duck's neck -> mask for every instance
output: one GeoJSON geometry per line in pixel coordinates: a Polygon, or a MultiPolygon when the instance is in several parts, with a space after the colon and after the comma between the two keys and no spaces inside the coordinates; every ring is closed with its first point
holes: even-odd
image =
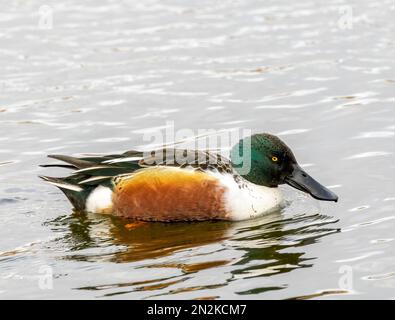
{"type": "Polygon", "coordinates": [[[234,177],[229,177],[233,182],[229,181],[225,178],[223,182],[227,187],[226,200],[227,201],[231,220],[243,220],[252,218],[267,214],[280,209],[282,207],[283,201],[281,191],[277,188],[273,188],[257,185],[250,182],[241,176],[237,176],[234,181],[234,177]]]}

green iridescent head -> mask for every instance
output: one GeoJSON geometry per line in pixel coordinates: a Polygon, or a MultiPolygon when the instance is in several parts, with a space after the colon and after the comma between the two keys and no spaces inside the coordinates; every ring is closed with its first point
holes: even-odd
{"type": "Polygon", "coordinates": [[[231,150],[231,158],[232,164],[236,171],[247,180],[255,184],[270,187],[276,187],[281,184],[287,183],[293,187],[308,193],[315,198],[320,200],[337,201],[338,197],[331,191],[320,184],[307,174],[298,164],[292,151],[284,142],[274,135],[263,133],[253,135],[240,140],[231,150]]]}

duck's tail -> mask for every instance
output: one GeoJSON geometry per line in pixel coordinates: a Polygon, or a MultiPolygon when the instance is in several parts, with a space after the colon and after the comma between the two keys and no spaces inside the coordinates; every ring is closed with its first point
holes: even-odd
{"type": "Polygon", "coordinates": [[[74,183],[70,183],[67,178],[59,178],[44,176],[38,176],[43,180],[57,187],[64,193],[71,203],[76,210],[81,211],[85,211],[86,200],[91,192],[95,188],[91,186],[90,187],[86,186],[80,186],[74,183]]]}
{"type": "Polygon", "coordinates": [[[60,167],[74,170],[72,174],[66,177],[57,178],[57,177],[40,176],[41,179],[59,188],[66,196],[75,208],[80,211],[85,210],[86,201],[91,192],[100,185],[112,188],[112,178],[120,174],[130,173],[139,168],[138,160],[143,153],[136,151],[130,151],[120,155],[92,156],[80,158],[62,155],[49,155],[48,157],[62,161],[64,163],[40,165],[43,167],[60,167]]]}

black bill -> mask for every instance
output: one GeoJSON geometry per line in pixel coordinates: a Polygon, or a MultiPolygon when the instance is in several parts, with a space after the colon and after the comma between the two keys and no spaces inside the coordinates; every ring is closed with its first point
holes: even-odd
{"type": "Polygon", "coordinates": [[[298,165],[294,163],[293,168],[293,172],[289,175],[284,178],[285,183],[293,187],[309,194],[314,198],[320,200],[329,201],[333,201],[338,202],[338,196],[334,193],[319,183],[310,176],[298,165]]]}

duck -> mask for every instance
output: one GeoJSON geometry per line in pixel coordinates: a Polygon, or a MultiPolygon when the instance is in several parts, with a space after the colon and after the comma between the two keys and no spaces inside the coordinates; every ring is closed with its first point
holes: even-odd
{"type": "Polygon", "coordinates": [[[338,196],[333,192],[315,180],[302,169],[290,148],[277,136],[267,133],[258,133],[241,139],[231,148],[229,158],[212,151],[164,147],[148,152],[132,150],[120,154],[98,155],[91,155],[75,157],[64,155],[48,155],[48,157],[62,162],[42,165],[42,167],[59,167],[73,170],[69,176],[61,177],[39,176],[45,181],[59,188],[72,204],[75,210],[103,214],[109,214],[141,221],[175,222],[188,221],[219,220],[237,221],[251,219],[280,210],[284,207],[284,200],[279,185],[286,184],[308,194],[317,200],[338,202],[338,196]]]}

